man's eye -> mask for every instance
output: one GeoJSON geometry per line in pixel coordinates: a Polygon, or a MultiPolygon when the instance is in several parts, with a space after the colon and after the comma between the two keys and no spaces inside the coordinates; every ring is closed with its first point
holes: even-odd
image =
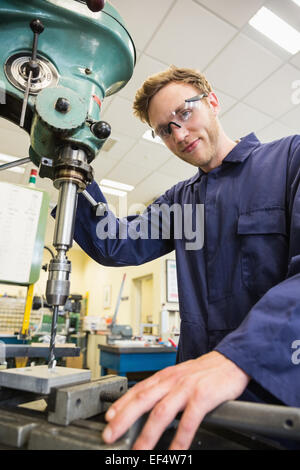
{"type": "Polygon", "coordinates": [[[187,109],[183,110],[180,114],[180,118],[182,121],[186,121],[187,120],[191,117],[192,111],[193,110],[187,109]]]}

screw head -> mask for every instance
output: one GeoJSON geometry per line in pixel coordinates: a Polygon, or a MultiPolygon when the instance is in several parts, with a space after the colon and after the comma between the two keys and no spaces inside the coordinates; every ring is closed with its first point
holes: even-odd
{"type": "Polygon", "coordinates": [[[61,113],[67,113],[70,109],[70,104],[69,100],[63,97],[61,97],[57,99],[55,106],[56,111],[60,112],[61,113]]]}

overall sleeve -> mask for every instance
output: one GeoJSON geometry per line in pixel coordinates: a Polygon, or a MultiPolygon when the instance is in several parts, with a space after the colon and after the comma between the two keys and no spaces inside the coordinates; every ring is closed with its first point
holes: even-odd
{"type": "Polygon", "coordinates": [[[299,137],[291,150],[288,162],[287,196],[288,218],[290,228],[289,261],[288,273],[285,280],[272,288],[256,303],[240,326],[233,332],[228,335],[214,348],[235,363],[249,375],[261,386],[284,403],[290,406],[300,407],[300,142],[299,137]]]}
{"type": "Polygon", "coordinates": [[[98,185],[94,182],[88,186],[87,190],[97,202],[102,202],[106,204],[107,210],[103,216],[96,216],[91,205],[83,195],[79,194],[75,224],[74,239],[83,250],[93,259],[100,264],[108,266],[118,266],[139,265],[157,258],[174,250],[174,244],[172,238],[172,219],[166,225],[158,207],[169,207],[170,203],[167,193],[159,198],[140,215],[117,218],[109,208],[105,199],[98,185]]]}

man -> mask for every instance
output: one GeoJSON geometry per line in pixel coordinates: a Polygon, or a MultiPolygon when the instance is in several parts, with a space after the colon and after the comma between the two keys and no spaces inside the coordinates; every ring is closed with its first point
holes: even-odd
{"type": "MultiPolygon", "coordinates": [[[[87,202],[80,196],[74,238],[90,256],[102,264],[111,266],[138,265],[176,249],[181,322],[181,330],[177,365],[161,371],[135,386],[109,409],[105,417],[109,423],[102,436],[107,443],[115,441],[144,413],[152,411],[133,449],[153,449],[165,428],[181,410],[183,414],[170,449],[188,449],[195,433],[205,415],[221,403],[238,398],[300,407],[300,366],[292,360],[293,348],[300,336],[300,136],[289,137],[269,144],[261,144],[253,133],[236,143],[226,135],[218,118],[220,109],[218,100],[204,76],[196,71],[171,67],[166,71],[149,78],[137,93],[134,105],[135,114],[150,126],[176,156],[198,168],[198,172],[193,178],[179,183],[156,200],[154,207],[164,204],[170,207],[176,204],[182,207],[204,205],[204,246],[187,250],[185,236],[174,237],[174,222],[171,223],[170,239],[159,236],[154,239],[117,237],[124,222],[109,214],[116,224],[115,239],[103,238],[99,229],[99,217],[94,216],[87,202]]],[[[97,185],[93,183],[88,189],[96,200],[105,201],[97,185]]],[[[151,205],[140,219],[148,224],[153,214],[151,205]]],[[[129,216],[125,224],[128,231],[136,219],[129,216]]]]}

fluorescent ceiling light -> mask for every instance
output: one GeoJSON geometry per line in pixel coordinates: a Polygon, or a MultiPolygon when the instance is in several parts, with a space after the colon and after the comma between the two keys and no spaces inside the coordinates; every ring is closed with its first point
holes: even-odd
{"type": "Polygon", "coordinates": [[[300,49],[300,32],[298,31],[268,9],[263,7],[250,19],[249,23],[250,25],[273,41],[278,45],[292,54],[296,54],[300,49]]]}
{"type": "Polygon", "coordinates": [[[128,192],[118,190],[116,189],[103,186],[100,186],[101,191],[105,194],[108,194],[123,197],[128,194],[126,193],[128,192]]]}
{"type": "Polygon", "coordinates": [[[102,179],[100,182],[100,184],[107,186],[125,191],[132,191],[134,188],[134,186],[122,183],[107,179],[102,179]]]}
{"type": "Polygon", "coordinates": [[[156,135],[154,139],[152,136],[152,131],[150,130],[148,130],[144,133],[143,138],[147,140],[148,140],[153,143],[162,144],[160,145],[165,145],[161,139],[157,136],[156,135]]]}
{"type": "Polygon", "coordinates": [[[300,0],[292,0],[294,3],[300,7],[300,0]]]}

